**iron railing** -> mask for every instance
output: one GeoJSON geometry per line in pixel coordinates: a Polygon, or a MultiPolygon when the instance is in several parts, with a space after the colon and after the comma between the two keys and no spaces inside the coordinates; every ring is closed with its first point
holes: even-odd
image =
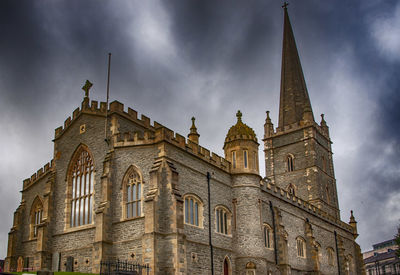
{"type": "Polygon", "coordinates": [[[150,268],[148,264],[140,265],[142,264],[126,261],[116,260],[114,261],[101,261],[100,266],[100,275],[148,275],[150,271],[150,268]]]}

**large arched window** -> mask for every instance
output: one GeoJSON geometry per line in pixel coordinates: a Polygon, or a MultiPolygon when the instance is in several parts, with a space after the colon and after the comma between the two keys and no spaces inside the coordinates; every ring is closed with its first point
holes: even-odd
{"type": "Polygon", "coordinates": [[[197,196],[189,194],[184,196],[184,202],[185,202],[184,206],[185,220],[184,220],[186,224],[202,227],[203,207],[203,205],[201,201],[197,196]]]}
{"type": "Polygon", "coordinates": [[[273,249],[273,231],[270,225],[266,224],[264,224],[263,229],[264,245],[266,248],[273,249]]]}
{"type": "Polygon", "coordinates": [[[222,206],[217,206],[215,211],[216,215],[216,230],[217,232],[222,234],[229,235],[231,234],[231,214],[229,210],[226,207],[222,206]]]}
{"type": "Polygon", "coordinates": [[[296,240],[297,256],[303,258],[307,257],[306,256],[305,245],[305,240],[301,237],[297,237],[296,240]]]}
{"type": "Polygon", "coordinates": [[[42,220],[43,214],[43,206],[42,202],[39,197],[36,197],[33,203],[32,204],[30,218],[30,235],[31,239],[36,238],[37,238],[38,234],[38,227],[42,220]]]}
{"type": "Polygon", "coordinates": [[[131,166],[125,175],[124,180],[124,198],[125,218],[129,219],[130,218],[140,217],[142,214],[142,178],[140,174],[134,166],[131,166]]]}
{"type": "Polygon", "coordinates": [[[75,153],[71,163],[69,174],[70,194],[70,227],[75,227],[93,223],[92,222],[93,203],[94,181],[94,166],[92,158],[85,146],[81,146],[75,153]]]}

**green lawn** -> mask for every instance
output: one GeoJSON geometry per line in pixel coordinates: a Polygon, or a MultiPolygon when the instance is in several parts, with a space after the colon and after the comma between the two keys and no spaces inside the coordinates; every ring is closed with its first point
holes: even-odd
{"type": "MultiPolygon", "coordinates": [[[[87,273],[71,272],[54,272],[54,275],[97,275],[92,273],[87,273]]],[[[12,274],[21,275],[24,273],[27,274],[36,274],[36,272],[11,272],[12,274]]]]}

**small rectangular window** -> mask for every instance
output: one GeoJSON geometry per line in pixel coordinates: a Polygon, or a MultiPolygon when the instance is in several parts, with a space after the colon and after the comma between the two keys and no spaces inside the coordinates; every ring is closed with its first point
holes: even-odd
{"type": "Polygon", "coordinates": [[[248,168],[248,152],[246,149],[244,152],[244,168],[248,168]]]}
{"type": "Polygon", "coordinates": [[[232,153],[232,160],[233,168],[236,168],[236,153],[234,150],[232,153]]]}

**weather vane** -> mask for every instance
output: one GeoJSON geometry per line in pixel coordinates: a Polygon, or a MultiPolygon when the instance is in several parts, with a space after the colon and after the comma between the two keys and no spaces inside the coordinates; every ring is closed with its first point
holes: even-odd
{"type": "Polygon", "coordinates": [[[289,4],[285,1],[282,7],[282,8],[287,9],[287,7],[289,4]]]}

